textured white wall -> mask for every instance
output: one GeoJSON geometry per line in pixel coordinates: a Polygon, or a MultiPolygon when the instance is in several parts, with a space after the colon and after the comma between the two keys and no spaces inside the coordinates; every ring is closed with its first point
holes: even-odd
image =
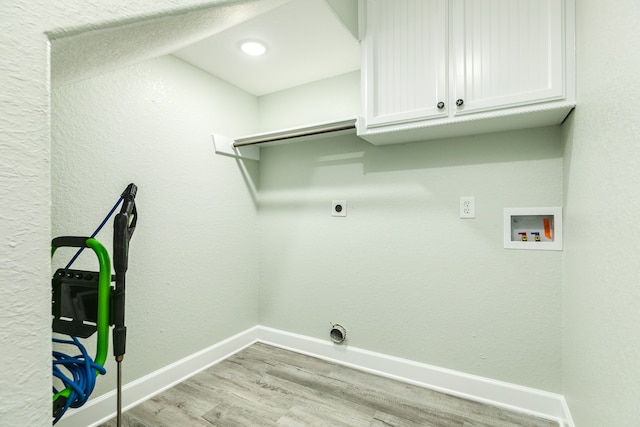
{"type": "Polygon", "coordinates": [[[637,214],[640,210],[640,115],[635,107],[640,95],[640,3],[634,0],[606,3],[596,0],[577,1],[578,100],[573,119],[565,128],[566,232],[564,310],[564,389],[576,425],[581,427],[618,426],[637,426],[640,422],[640,230],[637,214]]]}
{"type": "MultiPolygon", "coordinates": [[[[128,335],[124,382],[129,382],[257,324],[257,283],[256,216],[255,204],[238,164],[232,159],[215,155],[211,138],[212,130],[234,135],[256,121],[257,101],[254,97],[172,56],[163,57],[54,90],[52,98],[52,235],[90,235],[130,181],[138,185],[139,223],[131,244],[127,291],[127,317],[128,335]]],[[[94,397],[115,386],[114,369],[100,383],[94,397]]],[[[95,268],[95,257],[89,251],[73,267],[95,268]]],[[[112,221],[97,238],[111,251],[112,221]]],[[[61,249],[54,259],[54,268],[64,267],[74,251],[68,249],[65,257],[61,249]]],[[[253,175],[257,175],[257,162],[247,162],[253,175]]],[[[116,367],[109,357],[107,369],[116,367]]]]}
{"type": "Polygon", "coordinates": [[[260,301],[260,323],[265,325],[327,340],[331,321],[346,326],[350,345],[470,373],[561,393],[561,294],[562,252],[503,250],[503,207],[560,206],[562,201],[562,149],[558,128],[539,129],[382,147],[375,147],[353,136],[266,148],[261,153],[259,209],[261,272],[260,301]],[[459,219],[459,196],[476,196],[477,219],[459,219]],[[347,218],[330,217],[331,199],[347,199],[347,218]]]}
{"type": "Polygon", "coordinates": [[[259,113],[259,131],[264,132],[335,120],[354,119],[359,115],[360,107],[360,72],[356,71],[331,78],[258,97],[259,113]]]}
{"type": "Polygon", "coordinates": [[[50,266],[49,257],[51,233],[50,203],[51,199],[48,48],[46,32],[70,29],[77,31],[107,25],[209,5],[231,3],[231,0],[143,0],[139,1],[117,0],[106,2],[77,0],[47,1],[5,0],[0,9],[0,21],[3,31],[0,47],[0,238],[0,280],[3,292],[0,302],[0,341],[2,348],[12,350],[0,352],[0,364],[3,368],[0,377],[0,419],[3,425],[20,426],[45,426],[51,423],[50,266]]]}

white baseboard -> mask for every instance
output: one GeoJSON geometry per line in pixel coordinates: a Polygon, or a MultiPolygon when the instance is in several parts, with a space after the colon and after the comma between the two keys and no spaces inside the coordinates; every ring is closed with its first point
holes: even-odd
{"type": "Polygon", "coordinates": [[[260,326],[258,341],[330,361],[368,372],[461,397],[518,411],[554,420],[564,427],[574,427],[563,395],[561,395],[447,369],[349,346],[345,344],[338,345],[328,340],[322,340],[260,326]]]}
{"type": "MultiPolygon", "coordinates": [[[[558,421],[562,427],[574,427],[565,399],[562,395],[459,372],[353,347],[346,344],[338,345],[331,342],[261,326],[255,326],[201,351],[125,385],[122,394],[123,410],[128,409],[167,389],[193,375],[221,361],[256,342],[261,342],[376,374],[461,397],[547,418],[558,421]]],[[[113,391],[90,401],[82,407],[68,412],[56,426],[62,427],[77,427],[96,426],[115,416],[116,395],[113,391]]]]}

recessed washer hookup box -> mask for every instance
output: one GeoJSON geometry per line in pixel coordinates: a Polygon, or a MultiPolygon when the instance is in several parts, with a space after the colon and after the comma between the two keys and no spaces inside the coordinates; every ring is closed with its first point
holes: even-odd
{"type": "Polygon", "coordinates": [[[508,249],[562,250],[562,207],[534,207],[530,208],[504,208],[504,247],[508,249]]]}

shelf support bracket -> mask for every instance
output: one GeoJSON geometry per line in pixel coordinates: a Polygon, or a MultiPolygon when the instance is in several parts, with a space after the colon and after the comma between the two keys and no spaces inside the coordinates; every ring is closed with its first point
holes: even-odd
{"type": "Polygon", "coordinates": [[[234,139],[218,134],[213,134],[212,136],[215,152],[218,154],[243,159],[260,160],[260,150],[258,146],[254,146],[238,147],[234,146],[234,139]]]}

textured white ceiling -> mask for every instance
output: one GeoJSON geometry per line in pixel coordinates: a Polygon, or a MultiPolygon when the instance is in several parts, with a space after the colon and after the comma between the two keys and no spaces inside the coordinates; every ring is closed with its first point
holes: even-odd
{"type": "Polygon", "coordinates": [[[218,0],[217,5],[203,9],[188,10],[168,16],[142,18],[136,22],[129,22],[122,25],[110,25],[77,32],[73,34],[61,33],[48,33],[51,43],[51,85],[55,87],[103,74],[150,59],[165,55],[266,12],[278,6],[286,3],[290,0],[218,0]]]}
{"type": "MultiPolygon", "coordinates": [[[[354,22],[343,22],[326,0],[292,0],[286,3],[191,45],[175,51],[174,55],[257,96],[354,71],[360,68],[359,42],[349,29],[353,30],[354,22]],[[251,57],[243,54],[239,49],[239,43],[246,39],[259,40],[267,45],[267,53],[260,57],[251,57]]],[[[350,8],[357,11],[356,1],[341,0],[340,6],[350,8]]],[[[344,11],[340,11],[345,19],[344,11]]]]}
{"type": "Polygon", "coordinates": [[[203,9],[186,11],[172,15],[146,19],[117,26],[111,25],[70,34],[47,34],[51,40],[51,85],[55,87],[103,74],[166,54],[173,54],[255,95],[261,95],[360,69],[359,42],[354,34],[357,30],[357,0],[241,0],[237,1],[219,1],[218,5],[203,9]],[[248,38],[260,39],[268,45],[268,53],[262,57],[247,57],[238,51],[238,42],[248,38]]]}

